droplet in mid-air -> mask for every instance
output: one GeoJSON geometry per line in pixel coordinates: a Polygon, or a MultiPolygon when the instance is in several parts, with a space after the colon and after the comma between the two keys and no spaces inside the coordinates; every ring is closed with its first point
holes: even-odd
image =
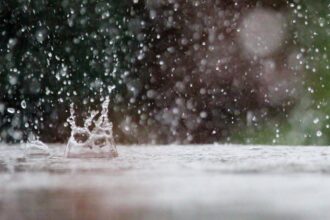
{"type": "Polygon", "coordinates": [[[24,109],[26,109],[27,105],[25,100],[22,100],[21,103],[21,107],[24,109]]]}
{"type": "Polygon", "coordinates": [[[15,113],[15,109],[13,108],[7,108],[7,112],[13,114],[15,113]]]}

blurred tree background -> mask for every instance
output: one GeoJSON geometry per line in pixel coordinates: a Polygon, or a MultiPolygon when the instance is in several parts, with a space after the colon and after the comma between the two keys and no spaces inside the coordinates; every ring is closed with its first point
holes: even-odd
{"type": "Polygon", "coordinates": [[[84,0],[75,1],[29,0],[6,0],[0,2],[0,141],[13,142],[25,141],[30,134],[35,133],[45,142],[66,142],[70,130],[66,123],[70,103],[74,103],[80,119],[91,109],[97,109],[106,95],[111,97],[110,117],[113,122],[117,141],[121,143],[214,143],[301,144],[330,144],[330,138],[329,71],[329,52],[327,48],[330,42],[329,14],[330,4],[325,1],[311,1],[303,0],[281,1],[270,0],[258,1],[240,1],[218,0],[212,2],[201,0],[184,1],[178,0],[126,0],[118,1],[84,0]]]}
{"type": "Polygon", "coordinates": [[[329,99],[330,95],[329,60],[330,53],[328,47],[330,44],[330,16],[329,12],[330,4],[324,1],[292,1],[287,4],[291,8],[289,22],[292,22],[292,32],[295,42],[299,49],[300,53],[303,58],[301,62],[303,68],[301,84],[303,88],[300,93],[295,105],[291,111],[287,114],[279,114],[270,120],[263,121],[261,126],[250,127],[239,132],[235,137],[237,141],[247,143],[268,144],[270,143],[288,145],[329,145],[330,141],[330,106],[329,99]]]}

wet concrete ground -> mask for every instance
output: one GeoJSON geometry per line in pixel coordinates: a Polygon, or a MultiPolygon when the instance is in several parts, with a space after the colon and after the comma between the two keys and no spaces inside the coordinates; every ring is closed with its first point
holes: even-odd
{"type": "Polygon", "coordinates": [[[141,219],[145,220],[164,219],[277,219],[283,220],[308,219],[330,219],[330,147],[293,147],[197,145],[193,146],[150,146],[118,147],[119,157],[112,159],[69,159],[63,157],[64,146],[54,146],[52,147],[52,155],[26,156],[19,146],[0,146],[0,220],[74,219],[116,219],[120,220],[141,219]]]}

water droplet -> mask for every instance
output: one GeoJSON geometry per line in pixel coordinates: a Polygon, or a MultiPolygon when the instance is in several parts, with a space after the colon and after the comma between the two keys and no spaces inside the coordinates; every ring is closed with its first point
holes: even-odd
{"type": "Polygon", "coordinates": [[[15,113],[15,109],[13,108],[7,108],[7,112],[12,113],[10,114],[14,114],[15,113]]]}
{"type": "Polygon", "coordinates": [[[21,103],[21,107],[24,109],[26,109],[27,105],[25,100],[22,100],[21,103]]]}
{"type": "Polygon", "coordinates": [[[201,119],[202,118],[206,118],[207,117],[207,113],[204,111],[203,110],[200,114],[201,119]]]}
{"type": "Polygon", "coordinates": [[[46,31],[44,30],[38,30],[35,35],[36,40],[40,43],[43,43],[46,38],[46,31]]]}
{"type": "Polygon", "coordinates": [[[321,131],[317,131],[316,134],[317,137],[321,137],[322,136],[322,132],[321,131]]]}

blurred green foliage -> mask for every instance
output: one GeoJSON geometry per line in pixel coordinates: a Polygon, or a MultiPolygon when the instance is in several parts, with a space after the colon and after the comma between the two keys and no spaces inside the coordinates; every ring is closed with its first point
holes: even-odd
{"type": "Polygon", "coordinates": [[[304,74],[302,82],[304,90],[302,90],[296,105],[289,114],[285,115],[278,114],[276,117],[262,122],[256,126],[244,127],[232,135],[232,141],[240,143],[290,145],[330,145],[330,61],[329,63],[330,52],[329,48],[330,44],[330,12],[329,14],[330,4],[326,1],[311,1],[305,0],[297,2],[292,0],[290,20],[295,41],[302,52],[304,59],[304,74]]]}

